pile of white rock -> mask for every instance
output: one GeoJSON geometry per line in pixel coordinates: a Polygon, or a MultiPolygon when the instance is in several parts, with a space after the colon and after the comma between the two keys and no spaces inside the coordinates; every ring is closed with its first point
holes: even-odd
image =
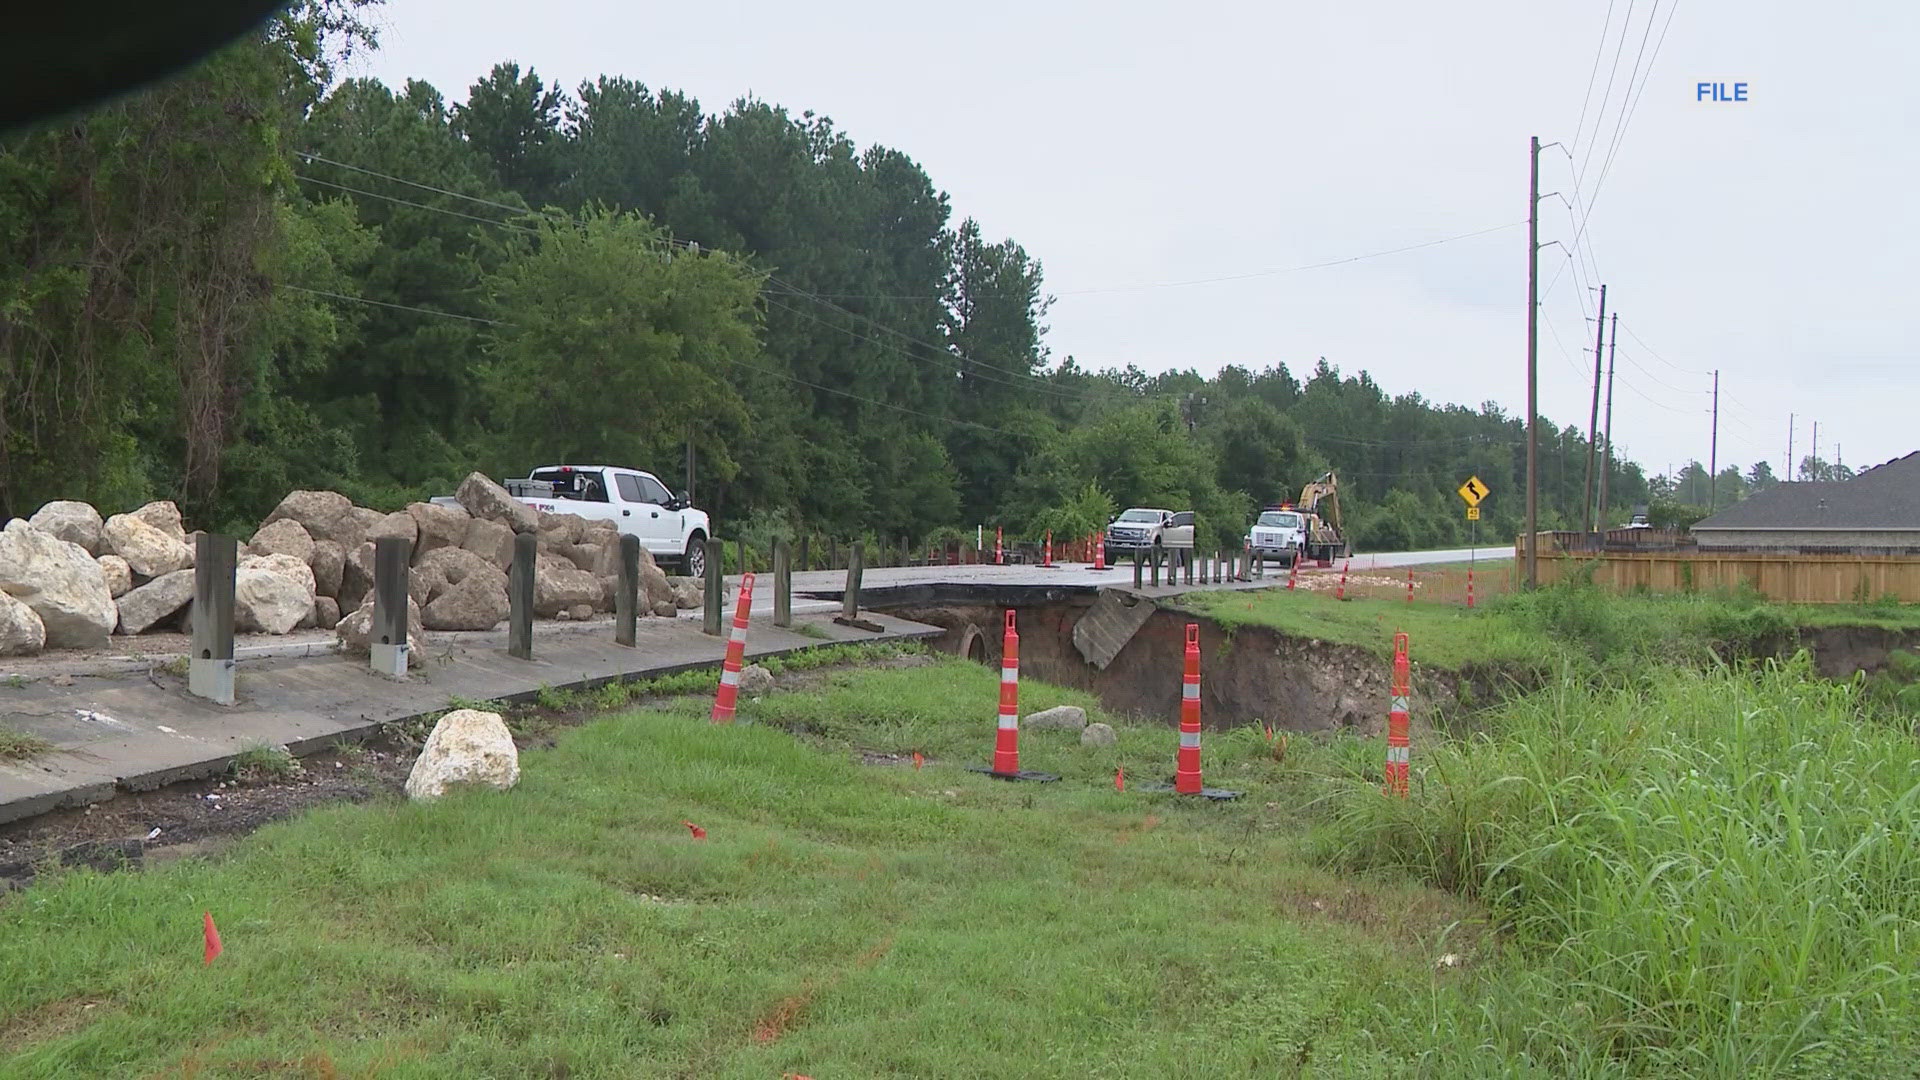
{"type": "MultiPolygon", "coordinates": [[[[416,636],[424,630],[491,630],[508,617],[507,576],[517,532],[536,535],[535,616],[583,620],[613,609],[619,561],[617,528],[611,523],[535,511],[477,472],[461,483],[454,507],[419,501],[391,514],[359,506],[338,492],[299,490],[286,496],[242,547],[235,576],[236,632],[282,634],[309,627],[332,629],[348,650],[365,652],[371,620],[375,540],[390,536],[406,541],[411,555],[409,620],[416,636]]],[[[195,536],[185,530],[177,506],[162,501],[106,518],[85,502],[57,501],[0,531],[0,655],[34,654],[45,648],[102,648],[110,635],[188,628],[194,589],[195,536]]],[[[704,602],[700,582],[667,576],[641,551],[641,613],[668,616],[704,602]]]]}

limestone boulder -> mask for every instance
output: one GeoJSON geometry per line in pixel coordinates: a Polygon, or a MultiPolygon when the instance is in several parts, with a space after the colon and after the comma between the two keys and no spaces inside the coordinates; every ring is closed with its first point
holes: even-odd
{"type": "Polygon", "coordinates": [[[317,594],[316,578],[308,564],[303,560],[284,554],[248,556],[240,560],[237,569],[263,569],[282,574],[299,583],[309,594],[317,594]]]}
{"type": "Polygon", "coordinates": [[[313,549],[308,561],[314,575],[316,593],[321,596],[336,597],[340,595],[346,559],[345,551],[337,542],[330,540],[313,541],[313,549]]]}
{"type": "Polygon", "coordinates": [[[586,621],[592,619],[595,613],[595,606],[587,603],[575,604],[566,611],[567,616],[574,621],[586,621]]]}
{"type": "Polygon", "coordinates": [[[4,591],[0,591],[0,656],[13,656],[34,655],[42,651],[46,642],[45,628],[39,616],[28,606],[4,591]]]}
{"type": "Polygon", "coordinates": [[[67,500],[59,500],[45,504],[29,518],[29,523],[62,540],[79,545],[90,553],[99,553],[103,535],[103,520],[98,511],[89,503],[67,500]]]}
{"type": "Polygon", "coordinates": [[[187,556],[187,567],[192,568],[196,565],[199,538],[204,534],[200,531],[196,530],[187,533],[184,540],[187,556]]]}
{"type": "MultiPolygon", "coordinates": [[[[483,631],[492,629],[508,618],[509,610],[506,575],[490,565],[483,565],[463,575],[459,581],[450,584],[422,609],[422,620],[425,628],[438,630],[483,631]]],[[[454,552],[460,549],[441,549],[454,552]]]]}
{"type": "MultiPolygon", "coordinates": [[[[371,631],[374,603],[370,595],[356,611],[342,616],[335,628],[336,638],[343,651],[361,656],[369,656],[371,649],[371,631]]],[[[409,600],[408,609],[409,643],[409,667],[419,667],[425,662],[426,639],[424,635],[421,608],[409,600]]]]}
{"type": "Polygon", "coordinates": [[[410,512],[400,511],[381,516],[368,527],[364,537],[368,541],[391,538],[404,540],[409,546],[409,562],[412,557],[412,547],[418,540],[418,522],[410,512]]]}
{"type": "Polygon", "coordinates": [[[292,631],[313,612],[315,595],[296,578],[266,567],[250,567],[237,570],[235,581],[235,627],[237,631],[282,635],[292,631]]]}
{"type": "Polygon", "coordinates": [[[1024,729],[1033,731],[1052,730],[1083,731],[1087,725],[1086,711],[1081,707],[1066,705],[1052,708],[1030,714],[1020,721],[1020,726],[1024,729]]]}
{"type": "Polygon", "coordinates": [[[473,472],[461,483],[456,491],[455,498],[472,516],[507,525],[515,532],[538,532],[538,514],[531,507],[509,495],[504,488],[479,472],[473,472]]]}
{"type": "Polygon", "coordinates": [[[283,518],[263,524],[255,533],[247,545],[248,553],[258,555],[281,554],[290,555],[311,563],[317,543],[301,524],[289,518],[283,518]]]}
{"type": "Polygon", "coordinates": [[[348,550],[343,562],[341,581],[337,595],[343,611],[357,610],[371,594],[374,563],[374,544],[362,543],[348,550]]]}
{"type": "Polygon", "coordinates": [[[551,618],[578,605],[592,606],[601,596],[601,588],[598,578],[562,560],[548,560],[536,566],[534,613],[540,617],[551,618]]]}
{"type": "Polygon", "coordinates": [[[588,520],[576,514],[537,512],[536,519],[537,530],[541,539],[557,546],[578,544],[589,524],[588,520]]]}
{"type": "Polygon", "coordinates": [[[674,606],[680,610],[689,610],[701,608],[704,604],[704,584],[701,579],[682,576],[667,578],[674,606]]]}
{"type": "Polygon", "coordinates": [[[1109,724],[1094,721],[1081,731],[1080,738],[1082,747],[1111,747],[1117,745],[1117,734],[1109,724]]]}
{"type": "Polygon", "coordinates": [[[762,695],[772,690],[774,686],[774,678],[768,668],[758,664],[749,664],[741,670],[738,684],[740,692],[750,695],[762,695]]]}
{"type": "Polygon", "coordinates": [[[84,547],[58,538],[29,524],[25,519],[13,519],[0,532],[0,589],[31,608],[43,623],[45,648],[96,648],[104,646],[119,617],[102,567],[84,547]]]}
{"type": "Polygon", "coordinates": [[[512,788],[519,778],[517,751],[510,731],[499,713],[465,709],[449,712],[437,721],[410,773],[405,786],[409,799],[433,801],[458,788],[484,788],[502,791],[512,788]]]}
{"type": "Polygon", "coordinates": [[[98,555],[96,560],[100,565],[107,581],[110,595],[117,599],[133,588],[132,571],[126,560],[117,555],[98,555]]]}
{"type": "Polygon", "coordinates": [[[195,588],[195,575],[193,570],[182,569],[156,579],[130,591],[117,600],[118,632],[127,635],[144,633],[182,611],[193,599],[195,588]]]}
{"type": "Polygon", "coordinates": [[[503,571],[511,567],[514,544],[514,531],[506,525],[482,518],[471,518],[460,545],[462,549],[477,554],[503,571]]]}
{"type": "Polygon", "coordinates": [[[415,551],[416,558],[438,548],[461,546],[473,518],[463,507],[421,502],[414,502],[405,509],[415,520],[417,536],[415,551]]]}
{"type": "Polygon", "coordinates": [[[501,569],[480,555],[462,548],[441,548],[427,554],[420,559],[414,570],[438,574],[449,585],[458,584],[469,576],[476,574],[502,574],[501,569]]]}
{"type": "Polygon", "coordinates": [[[176,504],[171,501],[155,501],[147,504],[131,512],[131,516],[138,518],[185,545],[187,538],[187,533],[184,527],[182,515],[176,504]]]}
{"type": "Polygon", "coordinates": [[[329,491],[296,490],[288,494],[266,518],[266,523],[288,519],[300,524],[314,540],[331,540],[348,550],[359,543],[362,529],[352,514],[353,504],[345,495],[329,491]]]}
{"type": "Polygon", "coordinates": [[[312,620],[314,625],[320,629],[331,630],[336,628],[341,618],[341,614],[338,601],[332,597],[322,595],[316,597],[314,614],[312,620]]]}
{"type": "Polygon", "coordinates": [[[103,528],[103,548],[107,553],[116,554],[126,561],[132,573],[144,578],[156,578],[190,566],[192,558],[184,542],[184,532],[178,537],[134,514],[121,514],[108,518],[103,528]]]}
{"type": "Polygon", "coordinates": [[[657,604],[651,609],[651,613],[656,617],[670,618],[675,617],[677,609],[671,602],[657,604]]]}
{"type": "Polygon", "coordinates": [[[568,544],[557,547],[554,553],[569,560],[579,569],[594,573],[600,560],[600,549],[597,545],[581,544],[568,544]]]}

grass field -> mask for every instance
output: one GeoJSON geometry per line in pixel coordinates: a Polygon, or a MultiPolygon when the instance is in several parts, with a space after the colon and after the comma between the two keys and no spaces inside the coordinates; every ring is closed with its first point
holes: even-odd
{"type": "MultiPolygon", "coordinates": [[[[524,757],[514,792],[331,809],[261,831],[223,857],[135,873],[56,872],[0,903],[0,1077],[1187,1077],[1238,1076],[1840,1077],[1910,1075],[1920,1040],[1920,783],[1905,690],[1818,682],[1803,662],[1742,669],[1658,662],[1635,681],[1565,677],[1483,714],[1473,736],[1415,746],[1411,800],[1379,794],[1380,742],[1347,735],[1273,743],[1250,729],[1205,737],[1206,780],[1247,793],[1235,804],[1190,803],[1139,789],[1171,772],[1172,731],[1113,719],[1073,692],[1024,683],[1023,712],[1070,702],[1117,726],[1117,747],[1084,749],[1071,732],[1025,732],[1022,766],[1061,774],[1059,784],[1005,785],[965,770],[989,756],[997,673],[967,663],[880,650],[856,668],[786,667],[784,690],[741,704],[742,724],[709,726],[704,697],[629,701],[624,689],[550,698],[547,708],[618,707],[524,757]],[[227,951],[209,967],[200,960],[201,911],[218,918],[227,951]]],[[[671,677],[657,691],[706,690],[712,675],[671,677]]]]}
{"type": "MultiPolygon", "coordinates": [[[[1112,789],[1116,765],[1139,781],[1168,773],[1174,741],[1165,728],[1125,728],[1118,748],[1083,751],[1071,733],[1028,733],[1023,764],[1066,774],[1061,784],[1009,786],[962,770],[990,750],[996,675],[952,660],[904,669],[819,672],[817,688],[742,705],[753,724],[710,727],[700,700],[603,717],[524,757],[514,792],[321,811],[253,835],[227,858],[135,873],[61,872],[0,906],[0,1076],[752,1077],[1289,1075],[1303,1067],[1372,1076],[1401,1076],[1422,1041],[1396,1014],[1436,993],[1435,954],[1470,951],[1473,905],[1417,884],[1346,882],[1308,863],[1286,815],[1253,800],[1222,807],[1112,789]],[[860,765],[852,747],[926,753],[925,769],[860,765]],[[209,967],[200,958],[201,911],[218,919],[226,952],[209,967]]],[[[1216,739],[1209,780],[1284,791],[1286,770],[1253,737],[1216,739]]],[[[1083,698],[1029,685],[1032,707],[1083,698]]],[[[1472,968],[1445,972],[1441,984],[1479,978],[1472,968]]]]}

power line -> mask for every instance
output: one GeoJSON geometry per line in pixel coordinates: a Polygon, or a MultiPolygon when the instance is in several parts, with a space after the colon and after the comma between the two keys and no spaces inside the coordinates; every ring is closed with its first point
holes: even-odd
{"type": "Polygon", "coordinates": [[[1577,145],[1585,121],[1593,87],[1597,77],[1597,71],[1604,49],[1607,29],[1611,21],[1611,14],[1615,5],[1614,0],[1609,0],[1607,11],[1600,34],[1596,41],[1596,50],[1583,100],[1580,116],[1572,142],[1577,145]]]}
{"type": "Polygon", "coordinates": [[[507,325],[496,320],[394,303],[283,283],[281,287],[343,301],[348,301],[387,308],[495,326],[507,325]]]}
{"type": "MultiPolygon", "coordinates": [[[[1597,201],[1602,186],[1610,174],[1611,165],[1615,158],[1647,83],[1650,79],[1659,53],[1678,6],[1679,0],[1675,0],[1669,10],[1669,18],[1663,26],[1661,37],[1656,44],[1638,88],[1633,88],[1631,75],[1629,80],[1630,102],[1623,98],[1625,112],[1617,127],[1614,139],[1604,160],[1600,176],[1595,184],[1592,197],[1588,200],[1587,213],[1590,217],[1592,207],[1597,201]]],[[[1656,15],[1660,0],[1655,0],[1646,31],[1650,33],[1653,19],[1656,15]]],[[[1645,47],[1646,34],[1643,34],[1642,51],[1645,47]]],[[[1639,60],[1637,55],[1635,67],[1638,71],[1639,60]]]]}
{"type": "Polygon", "coordinates": [[[1645,342],[1629,327],[1628,331],[1631,338],[1658,361],[1682,373],[1705,377],[1710,373],[1704,370],[1687,368],[1669,361],[1645,342]]]}
{"type": "Polygon", "coordinates": [[[1600,109],[1596,119],[1596,127],[1578,171],[1584,174],[1598,140],[1599,125],[1603,122],[1606,109],[1606,104],[1611,95],[1611,89],[1616,78],[1621,56],[1636,0],[1630,0],[1629,7],[1623,21],[1619,42],[1616,46],[1616,53],[1610,68],[1609,79],[1602,96],[1600,109]]]}
{"type": "Polygon", "coordinates": [[[430,192],[461,199],[522,215],[556,217],[522,206],[515,206],[383,173],[356,165],[337,161],[306,151],[294,151],[296,156],[309,161],[314,161],[430,192]]]}
{"type": "Polygon", "coordinates": [[[1677,393],[1690,394],[1705,394],[1707,390],[1688,390],[1674,385],[1653,374],[1650,370],[1633,358],[1631,352],[1620,354],[1635,368],[1652,381],[1664,387],[1677,393]]]}
{"type": "Polygon", "coordinates": [[[469,214],[443,207],[438,207],[401,198],[320,179],[295,172],[296,179],[361,196],[379,199],[414,208],[440,213],[536,235],[539,231],[509,222],[469,214]]]}

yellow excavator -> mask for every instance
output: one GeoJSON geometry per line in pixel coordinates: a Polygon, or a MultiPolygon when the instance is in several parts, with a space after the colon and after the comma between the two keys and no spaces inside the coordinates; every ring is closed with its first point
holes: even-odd
{"type": "Polygon", "coordinates": [[[1305,557],[1329,566],[1333,560],[1351,556],[1351,546],[1342,529],[1338,495],[1338,482],[1335,473],[1330,470],[1321,477],[1305,485],[1294,508],[1306,518],[1305,557]]]}

